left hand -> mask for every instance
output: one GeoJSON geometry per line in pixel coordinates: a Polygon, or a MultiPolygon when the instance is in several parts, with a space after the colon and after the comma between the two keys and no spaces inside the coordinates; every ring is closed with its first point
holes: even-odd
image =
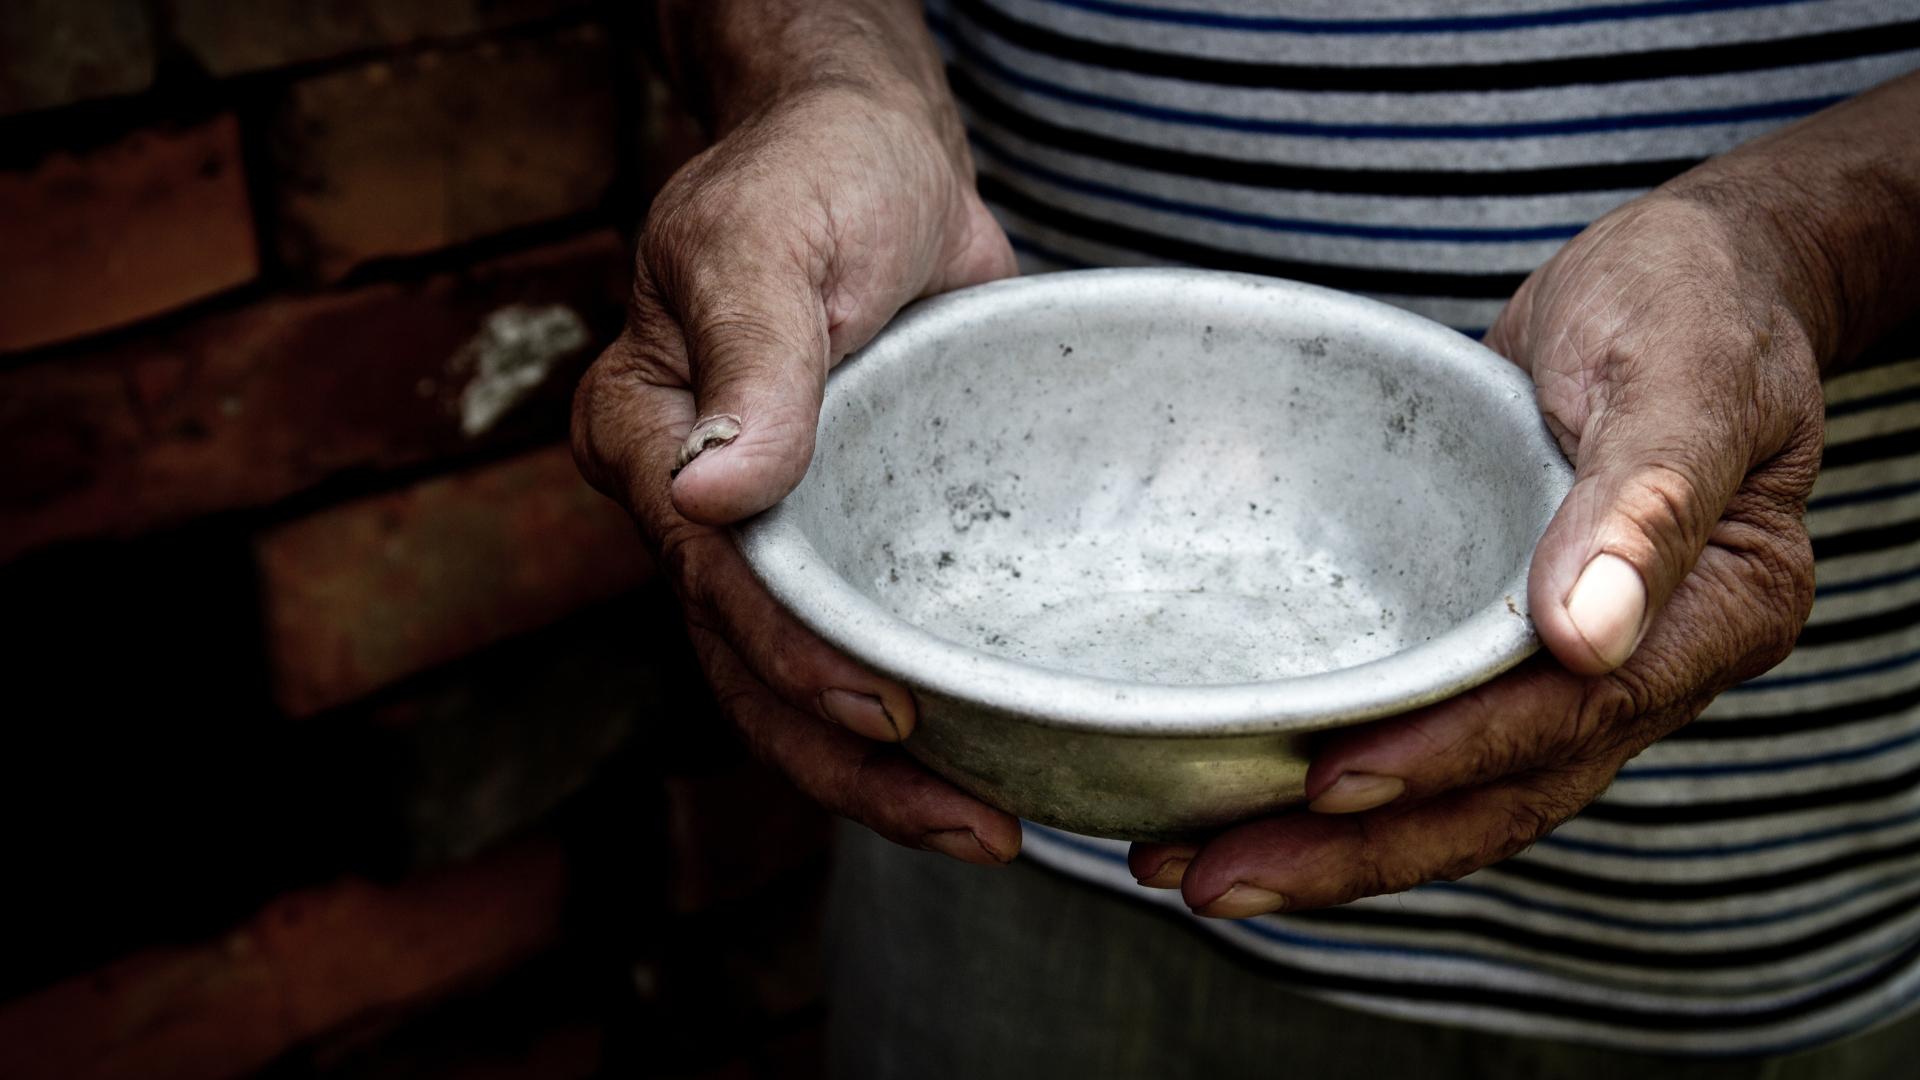
{"type": "Polygon", "coordinates": [[[1739,226],[1751,208],[1661,190],[1618,209],[1590,227],[1523,284],[1488,334],[1487,344],[1531,372],[1548,425],[1576,467],[1576,482],[1536,549],[1528,587],[1532,616],[1550,653],[1460,697],[1386,721],[1334,733],[1321,743],[1306,783],[1310,808],[1232,828],[1199,847],[1135,844],[1129,863],[1144,885],[1178,888],[1200,914],[1233,918],[1326,906],[1467,874],[1522,850],[1601,795],[1626,760],[1692,719],[1720,692],[1775,665],[1788,654],[1812,603],[1813,560],[1801,516],[1820,461],[1823,419],[1815,329],[1791,299],[1804,291],[1789,271],[1790,252],[1739,226]]]}

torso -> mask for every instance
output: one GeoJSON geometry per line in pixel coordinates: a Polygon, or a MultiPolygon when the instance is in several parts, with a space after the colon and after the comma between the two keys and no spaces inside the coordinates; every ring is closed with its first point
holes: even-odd
{"type": "MultiPolygon", "coordinates": [[[[974,136],[982,189],[1031,271],[1090,265],[1185,263],[1277,274],[1373,295],[1478,334],[1519,282],[1589,221],[1702,159],[1920,65],[1920,13],[1883,0],[1643,0],[1627,3],[1478,0],[1472,5],[1384,0],[947,0],[929,5],[974,136]]],[[[1305,990],[1391,1014],[1675,1052],[1778,1052],[1831,1039],[1901,1012],[1920,997],[1920,358],[1920,349],[1893,344],[1855,372],[1829,380],[1828,460],[1809,509],[1821,594],[1801,646],[1780,668],[1722,697],[1701,719],[1627,765],[1609,794],[1527,854],[1459,881],[1316,913],[1209,926],[1305,990]]],[[[1140,896],[1114,845],[1030,828],[1033,857],[1140,896]]]]}

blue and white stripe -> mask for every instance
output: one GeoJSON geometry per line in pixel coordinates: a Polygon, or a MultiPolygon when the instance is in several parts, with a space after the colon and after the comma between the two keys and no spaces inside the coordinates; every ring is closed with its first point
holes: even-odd
{"type": "MultiPolygon", "coordinates": [[[[1920,12],[1881,0],[1478,0],[1471,5],[1394,0],[934,0],[929,13],[968,121],[983,188],[1027,269],[1183,263],[1281,272],[1369,293],[1475,334],[1490,324],[1514,285],[1593,219],[1689,165],[1920,65],[1920,12]],[[1585,62],[1583,81],[1535,61],[1585,62]],[[1314,69],[1345,89],[1313,87],[1314,69]]],[[[1920,361],[1894,353],[1829,381],[1828,463],[1808,508],[1820,589],[1804,645],[1775,670],[1721,697],[1698,722],[1631,761],[1602,800],[1524,855],[1471,876],[1326,912],[1205,926],[1305,990],[1374,1012],[1659,1051],[1713,1055],[1781,1052],[1822,1043],[1904,1012],[1920,1000],[1920,361]]],[[[1036,859],[1144,900],[1178,907],[1177,896],[1139,891],[1126,871],[1123,846],[1033,827],[1026,848],[1036,859]]]]}

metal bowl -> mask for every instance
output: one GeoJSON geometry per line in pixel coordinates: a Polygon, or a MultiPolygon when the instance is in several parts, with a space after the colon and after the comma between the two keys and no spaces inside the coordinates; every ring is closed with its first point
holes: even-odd
{"type": "Polygon", "coordinates": [[[1082,833],[1130,839],[1185,839],[1301,800],[1311,732],[1397,713],[1454,695],[1507,669],[1537,649],[1525,593],[1530,552],[1570,485],[1570,469],[1541,421],[1529,379],[1494,352],[1440,325],[1379,302],[1288,281],[1187,269],[1117,269],[1030,276],[953,293],[909,308],[829,380],[813,466],[795,493],[739,529],[745,557],[775,597],[826,641],[915,691],[920,720],[905,749],[962,788],[1020,817],[1082,833]]]}

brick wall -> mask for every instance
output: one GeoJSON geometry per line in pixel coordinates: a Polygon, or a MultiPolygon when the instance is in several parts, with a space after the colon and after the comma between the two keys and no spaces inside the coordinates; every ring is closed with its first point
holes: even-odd
{"type": "Polygon", "coordinates": [[[0,1077],[805,1076],[817,1074],[819,992],[814,940],[827,839],[824,819],[740,755],[713,715],[670,605],[628,523],[575,476],[563,439],[572,382],[621,321],[634,230],[651,190],[699,141],[644,64],[646,28],[628,6],[570,0],[20,0],[0,6],[0,581],[9,691],[0,757],[9,882],[0,983],[0,1077]]]}

